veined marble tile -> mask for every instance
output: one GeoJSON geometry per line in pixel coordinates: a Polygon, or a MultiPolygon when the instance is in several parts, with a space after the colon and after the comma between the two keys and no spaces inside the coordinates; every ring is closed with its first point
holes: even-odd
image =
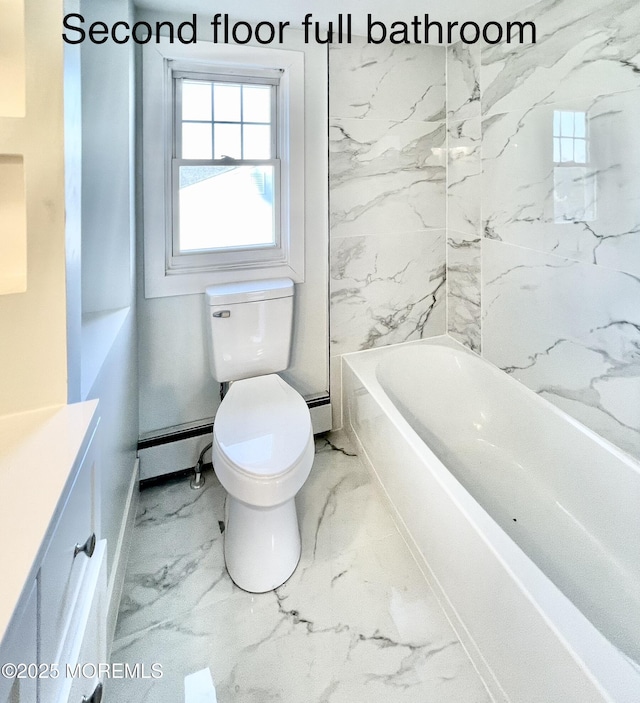
{"type": "Polygon", "coordinates": [[[294,611],[312,622],[312,627],[322,630],[338,627],[349,635],[347,651],[341,651],[340,661],[324,692],[328,703],[349,703],[353,701],[405,701],[428,700],[456,703],[460,701],[483,702],[491,700],[485,689],[478,685],[477,674],[462,655],[462,647],[449,626],[439,617],[434,617],[439,608],[435,597],[425,582],[415,563],[405,558],[406,546],[397,532],[381,540],[370,542],[364,547],[345,552],[332,561],[331,582],[320,585],[311,611],[305,612],[307,604],[305,593],[294,583],[287,584],[278,592],[281,608],[286,612],[294,611]]]}
{"type": "Polygon", "coordinates": [[[337,432],[328,438],[316,440],[316,455],[312,471],[303,489],[298,496],[297,503],[303,543],[304,561],[333,560],[346,551],[357,549],[369,542],[378,540],[397,531],[390,515],[375,493],[375,489],[365,468],[359,460],[343,432],[337,432]]]}
{"type": "MultiPolygon", "coordinates": [[[[334,433],[316,442],[316,459],[312,472],[299,497],[303,550],[300,564],[290,580],[274,592],[254,595],[238,591],[226,599],[197,604],[187,610],[166,610],[167,620],[119,638],[114,644],[112,662],[144,664],[147,673],[154,662],[162,665],[162,678],[111,679],[107,683],[107,696],[122,703],[196,703],[185,698],[185,677],[204,670],[211,675],[219,703],[263,703],[267,701],[344,703],[365,700],[374,703],[414,703],[421,699],[441,703],[489,703],[490,698],[403,541],[344,434],[334,433]]],[[[185,482],[170,488],[166,508],[159,510],[167,487],[150,488],[153,519],[143,533],[136,528],[133,541],[189,545],[192,535],[180,529],[180,505],[194,504],[184,498],[190,489],[185,482]],[[163,528],[163,516],[177,533],[170,538],[163,528]]],[[[209,491],[222,495],[222,487],[212,482],[209,491]]]]}
{"type": "Polygon", "coordinates": [[[640,275],[640,99],[640,90],[590,99],[493,115],[483,121],[482,164],[482,201],[485,236],[527,247],[640,275]]]}
{"type": "Polygon", "coordinates": [[[478,353],[481,349],[481,241],[479,237],[450,231],[447,243],[447,315],[448,333],[454,338],[478,353]]]}
{"type": "Polygon", "coordinates": [[[464,120],[475,117],[479,117],[481,112],[480,93],[480,68],[481,50],[479,44],[469,45],[459,42],[447,47],[447,114],[448,120],[464,120]]]}
{"type": "Polygon", "coordinates": [[[364,38],[356,37],[351,45],[332,46],[329,53],[329,110],[332,117],[377,119],[399,121],[411,120],[434,121],[445,119],[445,49],[441,47],[418,45],[367,44],[364,38]]]}
{"type": "Polygon", "coordinates": [[[135,534],[129,558],[116,632],[117,639],[188,612],[195,607],[227,598],[238,590],[226,576],[222,550],[223,538],[217,521],[224,521],[224,491],[211,471],[205,473],[205,487],[198,491],[189,489],[187,480],[157,489],[148,489],[141,493],[139,510],[135,525],[135,534]]]}
{"type": "Polygon", "coordinates": [[[332,411],[332,427],[336,430],[343,427],[342,389],[342,380],[341,357],[332,355],[330,358],[330,391],[332,411]]]}
{"type": "Polygon", "coordinates": [[[576,98],[594,96],[640,88],[640,51],[637,38],[640,33],[640,5],[634,0],[545,0],[522,10],[510,20],[535,21],[538,41],[534,44],[505,43],[483,49],[481,73],[482,108],[485,113],[504,112],[546,103],[562,102],[576,98]]]}
{"type": "Polygon", "coordinates": [[[463,121],[449,121],[447,152],[448,163],[447,184],[447,229],[479,237],[481,232],[481,126],[479,117],[463,121]]]}
{"type": "Polygon", "coordinates": [[[443,123],[426,123],[418,122],[394,123],[380,120],[334,119],[330,123],[330,216],[332,236],[342,236],[390,232],[399,233],[434,228],[439,229],[445,227],[445,163],[446,131],[443,123]]]}
{"type": "Polygon", "coordinates": [[[445,331],[445,237],[443,231],[427,231],[398,235],[333,238],[331,244],[331,278],[330,287],[331,315],[330,342],[333,355],[441,334],[445,331]]]}
{"type": "Polygon", "coordinates": [[[413,703],[417,700],[432,700],[441,703],[487,703],[491,700],[416,566],[408,556],[400,535],[396,534],[345,554],[333,564],[320,561],[312,568],[297,571],[293,578],[277,591],[214,604],[117,642],[111,659],[116,662],[162,663],[163,678],[155,680],[112,680],[107,692],[121,703],[144,701],[165,703],[184,700],[184,676],[209,667],[219,702],[260,703],[268,701],[345,703],[356,700],[390,703],[413,703]]]}
{"type": "Polygon", "coordinates": [[[640,457],[640,279],[630,275],[485,239],[482,250],[483,272],[483,355],[488,359],[635,457],[640,457]]]}

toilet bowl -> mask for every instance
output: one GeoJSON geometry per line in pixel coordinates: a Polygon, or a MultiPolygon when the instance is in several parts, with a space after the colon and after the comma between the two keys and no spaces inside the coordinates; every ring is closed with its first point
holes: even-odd
{"type": "Polygon", "coordinates": [[[314,441],[309,411],[303,398],[275,373],[236,381],[232,383],[216,415],[213,436],[213,462],[217,476],[228,494],[224,540],[224,556],[229,575],[239,588],[256,593],[270,591],[284,583],[294,571],[300,558],[301,546],[295,502],[295,497],[309,475],[314,457],[314,441]]]}

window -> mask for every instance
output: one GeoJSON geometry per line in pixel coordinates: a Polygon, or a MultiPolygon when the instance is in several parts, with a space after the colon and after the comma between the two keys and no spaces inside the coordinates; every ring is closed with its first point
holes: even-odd
{"type": "Polygon", "coordinates": [[[200,292],[210,283],[285,275],[300,283],[304,278],[304,132],[303,55],[298,52],[247,47],[219,46],[200,41],[196,47],[164,45],[143,48],[143,103],[144,117],[143,170],[145,199],[145,296],[150,297],[200,292]],[[164,83],[163,101],[151,85],[154,78],[164,83]],[[158,139],[162,139],[162,165],[159,161],[158,139]],[[162,181],[162,208],[156,208],[162,181]],[[160,116],[155,112],[160,100],[160,116]]]}
{"type": "Polygon", "coordinates": [[[277,90],[280,76],[227,77],[223,75],[210,75],[203,77],[197,73],[173,71],[175,120],[172,189],[173,223],[172,249],[174,266],[191,261],[194,251],[198,254],[273,248],[279,245],[280,162],[278,158],[277,119],[277,90]]]}
{"type": "Polygon", "coordinates": [[[559,224],[594,221],[597,215],[597,175],[589,166],[589,145],[587,112],[581,111],[554,110],[553,117],[554,204],[554,223],[559,224]]]}
{"type": "Polygon", "coordinates": [[[554,161],[558,164],[568,163],[579,164],[585,164],[588,158],[586,126],[586,113],[582,111],[576,111],[554,110],[553,135],[554,161]]]}

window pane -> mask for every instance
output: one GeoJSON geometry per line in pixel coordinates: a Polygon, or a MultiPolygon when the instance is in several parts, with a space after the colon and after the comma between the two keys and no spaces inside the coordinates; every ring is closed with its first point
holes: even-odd
{"type": "Polygon", "coordinates": [[[554,110],[553,125],[553,135],[556,136],[560,136],[560,111],[556,110],[554,110]]]}
{"type": "Polygon", "coordinates": [[[237,85],[217,84],[213,84],[214,96],[214,117],[215,121],[234,122],[239,122],[241,119],[241,86],[237,85]]]}
{"type": "Polygon", "coordinates": [[[586,137],[586,112],[575,112],[575,137],[586,137]]]}
{"type": "Polygon", "coordinates": [[[586,155],[586,140],[582,139],[574,139],[574,154],[575,152],[574,161],[577,163],[586,163],[587,160],[586,155]]]}
{"type": "Polygon", "coordinates": [[[248,122],[254,122],[271,123],[271,96],[272,86],[267,85],[263,86],[249,86],[245,85],[243,88],[243,121],[248,122]]]}
{"type": "Polygon", "coordinates": [[[182,128],[182,158],[187,159],[211,159],[212,155],[212,148],[211,123],[183,123],[182,128]]]}
{"type": "Polygon", "coordinates": [[[182,253],[199,250],[212,250],[231,247],[252,247],[273,245],[275,240],[273,192],[274,167],[270,166],[213,167],[180,166],[179,211],[179,248],[182,253]]]}
{"type": "Polygon", "coordinates": [[[211,121],[211,85],[209,82],[193,81],[184,80],[182,84],[182,120],[211,121]]]}
{"type": "Polygon", "coordinates": [[[243,159],[269,159],[272,157],[271,150],[271,129],[269,125],[243,125],[243,159]]]}
{"type": "Polygon", "coordinates": [[[569,162],[574,160],[573,146],[574,140],[570,138],[561,138],[561,162],[569,162]]]}
{"type": "Polygon", "coordinates": [[[560,139],[554,136],[553,141],[553,161],[557,163],[561,162],[560,161],[560,139]]]}
{"type": "Polygon", "coordinates": [[[215,160],[226,156],[238,159],[242,158],[241,147],[241,126],[238,124],[215,124],[214,129],[215,150],[214,155],[215,160]]]}
{"type": "Polygon", "coordinates": [[[565,137],[570,137],[574,136],[574,113],[567,111],[561,111],[561,135],[565,137]]]}

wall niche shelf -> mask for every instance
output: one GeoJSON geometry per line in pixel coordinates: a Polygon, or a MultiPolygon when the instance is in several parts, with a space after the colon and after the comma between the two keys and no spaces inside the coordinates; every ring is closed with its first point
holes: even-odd
{"type": "Polygon", "coordinates": [[[0,294],[10,294],[26,292],[27,287],[27,242],[25,182],[23,157],[19,155],[0,155],[0,229],[3,234],[0,244],[0,294]]]}
{"type": "Polygon", "coordinates": [[[0,116],[7,117],[25,117],[25,38],[24,5],[23,0],[0,0],[0,87],[0,116]]]}
{"type": "Polygon", "coordinates": [[[23,293],[27,287],[27,257],[26,200],[24,164],[24,119],[26,115],[25,0],[0,0],[0,129],[0,222],[0,295],[23,293]]]}

